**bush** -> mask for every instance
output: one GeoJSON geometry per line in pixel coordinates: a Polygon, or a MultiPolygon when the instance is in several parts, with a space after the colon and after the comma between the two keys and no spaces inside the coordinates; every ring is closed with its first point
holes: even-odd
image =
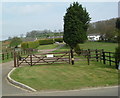
{"type": "Polygon", "coordinates": [[[34,49],[38,47],[39,45],[39,41],[32,41],[34,42],[29,42],[28,45],[28,47],[34,49]]]}
{"type": "Polygon", "coordinates": [[[39,40],[39,45],[44,45],[53,44],[54,43],[53,39],[41,39],[43,40],[39,40]]]}
{"type": "Polygon", "coordinates": [[[21,48],[24,49],[32,48],[33,49],[37,48],[39,45],[39,41],[35,41],[31,42],[25,42],[21,44],[21,48]]]}
{"type": "Polygon", "coordinates": [[[75,53],[77,53],[79,56],[81,54],[81,50],[79,44],[77,44],[74,49],[75,53]]]}
{"type": "Polygon", "coordinates": [[[21,45],[22,50],[23,49],[25,49],[30,48],[28,46],[28,42],[23,42],[21,45]]]}
{"type": "Polygon", "coordinates": [[[63,42],[63,38],[55,38],[56,43],[57,42],[61,42],[59,43],[63,42]]]}

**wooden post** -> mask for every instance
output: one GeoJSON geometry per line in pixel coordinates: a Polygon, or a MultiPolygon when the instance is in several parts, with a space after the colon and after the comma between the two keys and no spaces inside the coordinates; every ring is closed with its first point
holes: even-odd
{"type": "Polygon", "coordinates": [[[90,49],[88,49],[87,56],[88,65],[90,65],[90,49]]]}
{"type": "Polygon", "coordinates": [[[117,70],[119,65],[117,59],[115,57],[115,64],[117,70]]]}
{"type": "Polygon", "coordinates": [[[9,59],[9,53],[7,51],[7,59],[9,59]]]}
{"type": "Polygon", "coordinates": [[[96,49],[95,51],[96,55],[96,59],[98,63],[98,50],[96,49]]]}
{"type": "Polygon", "coordinates": [[[30,54],[30,63],[32,67],[32,54],[30,54]]]}
{"type": "Polygon", "coordinates": [[[17,65],[16,60],[16,52],[14,52],[14,67],[18,66],[17,65]]]}
{"type": "Polygon", "coordinates": [[[20,54],[16,55],[16,64],[19,68],[19,55],[20,54]]]}
{"type": "Polygon", "coordinates": [[[100,62],[101,62],[102,57],[101,59],[103,48],[100,52],[100,58],[99,56],[100,62]]]}
{"type": "Polygon", "coordinates": [[[4,60],[4,52],[2,55],[2,60],[4,60]]]}
{"type": "Polygon", "coordinates": [[[69,54],[69,65],[71,62],[70,51],[69,54]]]}
{"type": "Polygon", "coordinates": [[[103,56],[102,54],[103,58],[103,64],[106,64],[105,56],[105,52],[103,50],[102,52],[103,56]]]}
{"type": "Polygon", "coordinates": [[[74,64],[74,60],[73,53],[73,49],[69,50],[71,51],[71,62],[73,66],[74,64]]]}
{"type": "Polygon", "coordinates": [[[111,53],[109,51],[109,63],[111,67],[111,53]]]}

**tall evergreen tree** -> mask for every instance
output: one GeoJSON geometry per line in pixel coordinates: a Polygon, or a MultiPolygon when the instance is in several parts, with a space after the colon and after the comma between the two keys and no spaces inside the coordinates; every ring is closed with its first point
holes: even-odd
{"type": "Polygon", "coordinates": [[[86,34],[88,26],[90,19],[89,15],[85,8],[81,7],[83,6],[81,5],[77,2],[74,2],[74,3],[70,5],[70,6],[67,10],[67,12],[64,17],[64,31],[63,38],[64,42],[70,46],[71,50],[72,65],[73,63],[74,65],[73,53],[74,52],[72,52],[75,46],[79,43],[84,43],[87,38],[87,34],[86,34]]]}
{"type": "MultiPolygon", "coordinates": [[[[118,47],[116,49],[116,55],[115,56],[118,62],[120,63],[120,17],[119,17],[116,22],[116,27],[118,31],[118,47]]],[[[118,66],[115,67],[118,69],[118,66]]],[[[120,65],[119,64],[119,66],[120,66],[120,65]]]]}

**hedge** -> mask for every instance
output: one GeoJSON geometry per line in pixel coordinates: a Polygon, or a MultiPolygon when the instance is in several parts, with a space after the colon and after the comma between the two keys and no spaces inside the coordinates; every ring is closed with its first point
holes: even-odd
{"type": "Polygon", "coordinates": [[[38,47],[39,45],[39,41],[35,41],[31,42],[25,42],[21,44],[21,48],[24,49],[30,48],[34,49],[38,47]]]}
{"type": "Polygon", "coordinates": [[[28,47],[34,49],[38,47],[39,45],[39,41],[32,41],[34,42],[29,42],[28,45],[28,47]]]}
{"type": "Polygon", "coordinates": [[[63,38],[55,38],[55,42],[63,42],[63,38]]]}
{"type": "Polygon", "coordinates": [[[41,39],[43,40],[39,40],[39,45],[44,45],[53,44],[54,43],[53,39],[41,39]]]}
{"type": "Polygon", "coordinates": [[[22,44],[21,42],[21,47],[22,49],[26,49],[30,47],[28,47],[28,42],[23,42],[22,44]]]}

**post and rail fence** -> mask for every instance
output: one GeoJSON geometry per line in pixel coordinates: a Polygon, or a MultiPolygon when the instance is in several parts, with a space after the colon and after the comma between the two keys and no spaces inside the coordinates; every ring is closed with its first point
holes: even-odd
{"type": "MultiPolygon", "coordinates": [[[[14,65],[15,67],[21,65],[23,63],[27,63],[28,65],[43,64],[44,61],[44,64],[52,64],[59,61],[61,58],[61,63],[63,60],[63,63],[67,57],[67,60],[66,60],[69,64],[71,62],[70,51],[66,52],[56,53],[49,53],[45,54],[46,53],[42,54],[36,55],[33,53],[39,51],[35,49],[25,49],[27,50],[15,51],[4,52],[0,54],[0,57],[2,60],[3,61],[7,59],[13,58],[14,60],[14,65]],[[49,54],[47,55],[52,54],[54,55],[54,57],[50,58],[46,58],[46,55],[49,54]],[[58,55],[58,54],[62,54],[63,56],[59,57],[61,56],[55,56],[57,54],[58,55]],[[39,60],[37,61],[35,61],[35,58],[39,60]],[[64,54],[66,53],[68,54],[64,56],[64,54]],[[21,57],[24,56],[27,55],[26,57],[21,57]],[[44,55],[44,57],[39,57],[42,56],[43,56],[44,55]],[[29,58],[29,62],[28,60],[29,58]],[[64,57],[66,58],[63,58],[64,57]]],[[[94,60],[98,62],[99,61],[104,63],[102,64],[107,64],[111,66],[115,66],[117,69],[119,65],[119,61],[117,61],[116,57],[115,59],[115,54],[117,54],[114,52],[107,52],[102,49],[88,49],[86,50],[82,50],[80,51],[80,55],[82,55],[86,57],[88,64],[89,65],[90,65],[90,61],[94,60]]],[[[119,54],[120,56],[120,53],[117,53],[118,56],[119,54]]],[[[74,54],[75,56],[75,53],[74,54]]]]}

